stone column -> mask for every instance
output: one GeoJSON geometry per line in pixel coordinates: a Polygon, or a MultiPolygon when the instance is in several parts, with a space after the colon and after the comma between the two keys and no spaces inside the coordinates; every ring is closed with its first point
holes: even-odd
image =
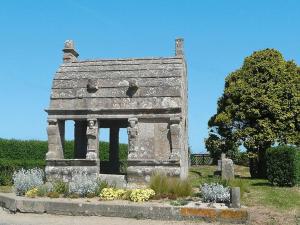
{"type": "Polygon", "coordinates": [[[171,150],[170,159],[173,160],[179,160],[180,158],[181,142],[181,132],[180,119],[179,117],[175,117],[170,119],[170,125],[171,143],[171,150]]]}
{"type": "Polygon", "coordinates": [[[127,129],[128,137],[128,159],[136,159],[137,157],[137,144],[138,130],[137,125],[138,119],[136,118],[129,118],[128,120],[129,124],[128,131],[127,129]]]}
{"type": "Polygon", "coordinates": [[[64,124],[65,126],[64,120],[50,119],[48,121],[47,133],[48,135],[48,151],[46,155],[46,160],[64,159],[63,153],[64,133],[64,124]]]}
{"type": "Polygon", "coordinates": [[[110,140],[109,157],[110,164],[112,172],[113,173],[119,173],[119,127],[111,127],[110,130],[110,140]]]}
{"type": "Polygon", "coordinates": [[[95,160],[99,159],[98,158],[99,152],[98,154],[99,142],[99,125],[96,119],[91,119],[89,120],[88,121],[88,126],[86,130],[87,142],[87,150],[86,159],[95,160]]]}
{"type": "Polygon", "coordinates": [[[87,147],[86,129],[87,125],[86,121],[75,121],[74,128],[74,157],[77,159],[83,159],[86,157],[87,147]]]}

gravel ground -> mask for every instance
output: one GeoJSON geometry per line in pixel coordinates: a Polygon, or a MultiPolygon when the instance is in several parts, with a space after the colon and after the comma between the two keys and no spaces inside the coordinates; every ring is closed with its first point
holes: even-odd
{"type": "MultiPolygon", "coordinates": [[[[140,220],[134,219],[113,217],[81,216],[68,216],[58,215],[42,214],[20,213],[12,214],[0,208],[0,225],[61,225],[120,225],[154,225],[199,225],[214,225],[213,223],[209,223],[192,221],[168,221],[146,220],[140,220]]],[[[218,222],[214,224],[219,224],[218,222]]]]}

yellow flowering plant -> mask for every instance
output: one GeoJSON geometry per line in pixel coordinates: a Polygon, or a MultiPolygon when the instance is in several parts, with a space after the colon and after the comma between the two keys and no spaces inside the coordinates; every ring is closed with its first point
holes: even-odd
{"type": "Polygon", "coordinates": [[[38,189],[37,188],[33,188],[33,189],[28,190],[25,194],[26,197],[35,198],[36,197],[38,193],[38,189]]]}
{"type": "Polygon", "coordinates": [[[110,200],[121,199],[126,192],[124,189],[105,188],[103,188],[100,194],[100,198],[103,200],[110,200]]]}
{"type": "Polygon", "coordinates": [[[136,202],[142,202],[147,201],[154,196],[155,196],[155,191],[153,189],[149,189],[150,188],[146,189],[136,189],[132,190],[131,194],[130,195],[130,200],[136,202]]]}

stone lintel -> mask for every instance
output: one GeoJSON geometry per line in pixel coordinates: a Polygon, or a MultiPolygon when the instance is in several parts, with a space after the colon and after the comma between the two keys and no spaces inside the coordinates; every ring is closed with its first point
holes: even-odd
{"type": "Polygon", "coordinates": [[[168,167],[169,166],[174,167],[178,167],[180,166],[180,162],[177,160],[169,160],[165,161],[153,160],[127,160],[128,166],[164,166],[168,167]]]}
{"type": "MultiPolygon", "coordinates": [[[[70,111],[64,115],[63,111],[51,111],[53,112],[49,112],[48,118],[50,119],[54,119],[69,120],[83,119],[83,120],[88,118],[88,114],[85,114],[77,113],[77,111],[70,111]]],[[[134,118],[135,117],[139,119],[151,119],[155,120],[159,119],[166,120],[168,121],[170,117],[174,115],[175,114],[162,114],[159,113],[155,114],[134,114],[134,118]]],[[[123,119],[127,120],[129,118],[133,116],[133,113],[114,115],[112,114],[104,114],[96,113],[98,114],[93,114],[94,117],[100,119],[123,119]]]]}
{"type": "Polygon", "coordinates": [[[99,166],[100,162],[99,160],[95,160],[81,159],[62,159],[60,160],[46,160],[46,166],[63,166],[61,167],[68,166],[99,166]]]}
{"type": "Polygon", "coordinates": [[[179,107],[175,107],[173,108],[159,109],[155,108],[151,109],[117,109],[119,108],[113,109],[97,109],[91,110],[84,108],[77,108],[76,110],[72,109],[51,108],[45,109],[45,110],[49,115],[58,114],[58,115],[73,114],[85,115],[90,114],[107,114],[111,115],[134,114],[155,114],[168,114],[181,113],[181,108],[179,107]]]}

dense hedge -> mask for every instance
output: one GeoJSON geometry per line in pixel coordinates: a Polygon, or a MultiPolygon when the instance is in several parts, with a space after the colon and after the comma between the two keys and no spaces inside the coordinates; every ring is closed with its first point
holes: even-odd
{"type": "Polygon", "coordinates": [[[295,147],[287,146],[279,146],[277,147],[269,148],[266,153],[267,171],[267,175],[268,179],[272,184],[280,186],[293,186],[300,183],[300,149],[295,147]]]}
{"type": "MultiPolygon", "coordinates": [[[[0,185],[7,185],[11,184],[11,178],[14,171],[22,168],[26,168],[26,169],[35,167],[44,168],[45,164],[45,156],[48,149],[48,145],[47,141],[29,140],[22,141],[24,140],[6,139],[0,139],[0,185]]],[[[66,159],[70,159],[74,158],[74,141],[65,141],[64,150],[64,156],[66,159]]],[[[101,161],[108,161],[109,157],[109,143],[105,142],[100,142],[99,148],[100,152],[100,157],[101,161]]],[[[127,144],[120,144],[119,146],[120,154],[119,152],[120,161],[126,161],[127,157],[127,144]]]]}

